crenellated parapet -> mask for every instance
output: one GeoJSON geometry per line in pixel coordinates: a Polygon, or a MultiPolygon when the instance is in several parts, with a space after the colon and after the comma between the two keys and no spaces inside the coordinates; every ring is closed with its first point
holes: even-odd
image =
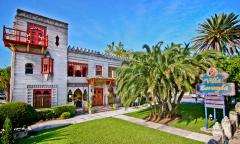
{"type": "Polygon", "coordinates": [[[105,58],[110,59],[120,60],[123,61],[127,59],[128,58],[122,57],[118,57],[113,55],[107,54],[103,52],[96,51],[85,48],[81,48],[73,46],[70,46],[69,44],[68,48],[68,52],[70,53],[83,54],[93,56],[105,58]]]}

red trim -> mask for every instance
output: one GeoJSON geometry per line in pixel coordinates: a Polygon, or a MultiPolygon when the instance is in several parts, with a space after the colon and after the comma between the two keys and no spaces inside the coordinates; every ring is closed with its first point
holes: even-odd
{"type": "Polygon", "coordinates": [[[53,74],[53,59],[52,59],[48,57],[44,57],[40,60],[42,61],[41,66],[41,73],[44,74],[53,74]]]}
{"type": "Polygon", "coordinates": [[[81,74],[81,77],[87,77],[88,69],[88,64],[84,63],[72,62],[68,62],[68,67],[72,66],[73,68],[73,76],[74,78],[76,76],[76,72],[80,70],[81,74]],[[77,70],[76,67],[78,66],[82,67],[81,68],[77,70]],[[84,73],[84,71],[85,69],[86,73],[84,73]]]}
{"type": "Polygon", "coordinates": [[[103,105],[103,88],[100,88],[94,87],[94,95],[93,102],[93,106],[96,106],[103,105]],[[99,92],[100,90],[100,94],[99,92]]]}
{"type": "Polygon", "coordinates": [[[40,25],[28,22],[27,23],[27,28],[28,26],[27,30],[28,34],[30,32],[30,28],[34,26],[40,28],[44,30],[44,36],[46,36],[46,33],[47,27],[40,25]]]}
{"type": "Polygon", "coordinates": [[[36,108],[47,108],[51,107],[51,101],[52,93],[52,89],[33,89],[33,106],[36,108]],[[50,94],[48,95],[44,95],[44,92],[48,92],[50,94]],[[36,92],[39,92],[38,96],[37,94],[36,96],[36,92]]]}
{"type": "MultiPolygon", "coordinates": [[[[38,46],[46,48],[48,47],[48,36],[44,34],[46,34],[46,32],[45,31],[43,36],[42,36],[40,41],[39,42],[39,37],[35,37],[36,38],[36,42],[34,39],[34,43],[31,43],[32,39],[31,34],[29,32],[17,29],[9,28],[3,26],[3,40],[6,47],[10,46],[10,44],[21,44],[34,46],[38,46]],[[43,43],[38,43],[41,42],[43,43]]],[[[41,29],[43,29],[42,27],[41,29]]],[[[38,34],[36,35],[38,36],[38,34]]]]}

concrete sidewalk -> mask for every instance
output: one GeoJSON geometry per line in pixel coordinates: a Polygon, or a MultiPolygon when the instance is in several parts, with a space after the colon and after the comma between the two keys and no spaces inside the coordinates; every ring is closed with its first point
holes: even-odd
{"type": "Polygon", "coordinates": [[[206,143],[211,139],[212,139],[212,136],[207,135],[199,133],[189,131],[177,128],[172,127],[165,125],[152,122],[147,121],[140,119],[127,116],[123,115],[115,115],[117,116],[112,116],[114,117],[123,120],[138,124],[144,126],[155,129],[172,134],[187,138],[199,141],[206,143]]]}
{"type": "Polygon", "coordinates": [[[135,108],[130,108],[126,109],[122,107],[117,110],[104,112],[92,114],[87,114],[79,115],[69,119],[63,120],[53,120],[42,122],[37,123],[28,127],[29,130],[32,131],[40,131],[46,129],[52,128],[69,125],[93,120],[98,119],[120,115],[127,113],[128,113],[140,110],[145,108],[147,107],[141,107],[137,109],[135,108]]]}

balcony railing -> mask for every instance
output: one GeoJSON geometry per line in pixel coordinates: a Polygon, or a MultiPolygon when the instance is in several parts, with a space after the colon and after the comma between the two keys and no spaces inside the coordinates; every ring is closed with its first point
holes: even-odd
{"type": "Polygon", "coordinates": [[[31,33],[29,33],[25,31],[20,30],[11,28],[6,28],[8,27],[3,26],[3,39],[5,46],[9,47],[11,43],[12,44],[23,44],[35,46],[40,46],[46,48],[48,47],[48,37],[47,35],[42,37],[37,38],[37,40],[32,38],[30,34],[31,33]]]}

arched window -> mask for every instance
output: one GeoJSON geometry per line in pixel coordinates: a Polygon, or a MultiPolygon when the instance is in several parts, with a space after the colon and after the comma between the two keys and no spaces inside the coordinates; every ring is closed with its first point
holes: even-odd
{"type": "Polygon", "coordinates": [[[76,78],[77,77],[81,77],[81,71],[79,70],[78,69],[75,73],[76,78]]]}
{"type": "Polygon", "coordinates": [[[25,66],[25,74],[33,74],[33,64],[29,63],[28,62],[25,66]]]}
{"type": "Polygon", "coordinates": [[[43,93],[44,96],[49,96],[50,94],[51,93],[47,90],[46,89],[43,93]]]}
{"type": "Polygon", "coordinates": [[[36,96],[41,96],[41,91],[37,91],[33,94],[36,96]]]}
{"type": "Polygon", "coordinates": [[[68,66],[68,76],[73,76],[73,66],[68,66]]]}
{"type": "Polygon", "coordinates": [[[87,67],[84,67],[83,70],[82,74],[83,72],[82,76],[83,74],[83,77],[87,77],[87,72],[88,74],[87,67]]]}
{"type": "Polygon", "coordinates": [[[47,108],[51,107],[51,89],[34,89],[33,92],[33,106],[36,108],[47,108]]]}
{"type": "Polygon", "coordinates": [[[85,88],[83,95],[83,100],[86,101],[88,100],[88,95],[86,90],[85,88]]]}

